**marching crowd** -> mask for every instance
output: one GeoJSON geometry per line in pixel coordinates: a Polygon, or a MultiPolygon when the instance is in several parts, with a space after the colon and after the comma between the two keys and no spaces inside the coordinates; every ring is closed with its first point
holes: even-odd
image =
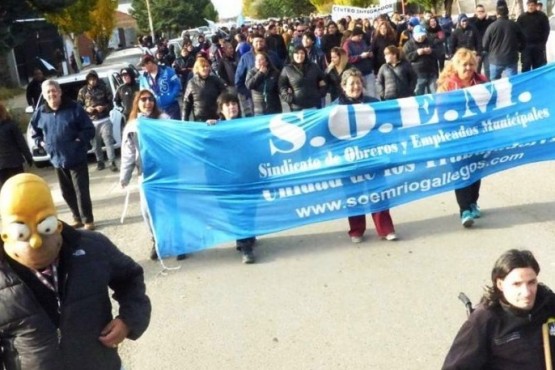
{"type": "MultiPolygon", "coordinates": [[[[64,96],[56,80],[46,80],[37,72],[26,97],[34,104],[42,93],[44,104],[37,109],[31,121],[37,144],[46,149],[55,168],[62,193],[74,219],[71,225],[59,221],[48,184],[38,176],[24,173],[23,163],[33,164],[32,154],[4,105],[0,103],[0,215],[3,221],[0,248],[0,292],[5,308],[0,315],[0,367],[54,369],[118,369],[122,366],[116,348],[125,338],[136,339],[148,328],[151,306],[145,291],[142,269],[101,234],[90,232],[95,229],[89,186],[87,151],[92,140],[99,171],[105,168],[102,142],[106,147],[109,169],[120,172],[120,186],[127,187],[136,168],[142,182],[142,168],[137,131],[137,117],[194,121],[215,125],[246,116],[280,113],[285,105],[292,111],[325,106],[328,97],[338,104],[358,104],[461,89],[518,73],[519,59],[522,73],[545,65],[549,22],[536,0],[528,0],[526,11],[516,21],[510,20],[506,2],[499,0],[495,17],[488,17],[483,6],[477,4],[475,16],[459,15],[455,25],[449,16],[438,17],[427,11],[420,16],[380,15],[375,20],[344,18],[336,22],[326,18],[300,19],[232,29],[229,35],[214,35],[210,43],[200,36],[197,47],[185,32],[179,56],[162,41],[154,55],[145,54],[138,65],[142,70],[137,76],[132,68],[120,70],[123,82],[113,98],[93,70],[86,76],[87,83],[80,91],[76,102],[64,96]],[[120,169],[116,165],[109,113],[115,103],[128,119],[123,133],[120,169]],[[112,288],[119,303],[119,315],[113,319],[107,289],[112,288]],[[87,322],[83,321],[82,312],[87,313],[87,322]]],[[[540,329],[555,307],[555,295],[545,286],[538,283],[539,265],[530,251],[511,250],[502,255],[494,266],[491,283],[479,307],[460,330],[445,361],[444,369],[538,369],[543,368],[540,329]]],[[[470,227],[481,214],[478,204],[480,185],[479,181],[455,191],[463,227],[470,227]]],[[[379,236],[387,241],[398,239],[389,209],[371,214],[379,236]]],[[[354,243],[362,242],[366,226],[366,216],[353,214],[349,219],[349,235],[354,243]]],[[[236,241],[244,263],[254,263],[255,235],[236,241]]],[[[141,210],[149,231],[151,224],[141,188],[141,210]]],[[[157,259],[157,249],[153,246],[150,258],[157,259]]]]}

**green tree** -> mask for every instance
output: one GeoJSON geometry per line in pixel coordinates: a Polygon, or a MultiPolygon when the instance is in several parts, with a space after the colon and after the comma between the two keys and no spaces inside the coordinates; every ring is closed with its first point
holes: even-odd
{"type": "Polygon", "coordinates": [[[114,0],[98,0],[95,8],[90,13],[92,21],[92,27],[85,33],[89,38],[95,41],[97,45],[104,54],[107,52],[108,47],[108,43],[111,37],[113,29],[115,28],[116,21],[115,12],[119,3],[114,0]]]}
{"type": "Polygon", "coordinates": [[[46,20],[52,24],[56,25],[61,33],[68,37],[72,41],[74,49],[74,56],[79,68],[81,68],[81,60],[79,52],[78,36],[92,29],[94,24],[94,20],[91,16],[91,10],[96,8],[98,0],[76,0],[73,4],[62,9],[42,13],[46,20]]]}
{"type": "Polygon", "coordinates": [[[285,17],[292,17],[304,15],[308,15],[316,11],[316,7],[312,4],[310,0],[252,0],[254,1],[243,0],[243,13],[254,18],[285,17]]]}
{"type": "MultiPolygon", "coordinates": [[[[179,0],[150,0],[150,5],[154,31],[157,33],[164,33],[171,36],[176,34],[185,29],[206,25],[204,18],[211,20],[217,20],[218,14],[210,0],[191,0],[187,1],[179,0]]],[[[145,0],[133,0],[132,5],[132,15],[137,21],[138,26],[141,32],[150,33],[147,10],[145,0]]]]}

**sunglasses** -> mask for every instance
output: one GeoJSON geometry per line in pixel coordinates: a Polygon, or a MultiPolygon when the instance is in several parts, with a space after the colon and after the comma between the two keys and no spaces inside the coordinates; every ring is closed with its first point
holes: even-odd
{"type": "Polygon", "coordinates": [[[145,102],[150,101],[148,102],[153,102],[156,100],[152,97],[141,97],[138,99],[142,102],[145,102]]]}

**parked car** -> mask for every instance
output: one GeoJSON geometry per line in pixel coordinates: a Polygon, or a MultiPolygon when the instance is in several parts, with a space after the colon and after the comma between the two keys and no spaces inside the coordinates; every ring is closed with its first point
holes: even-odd
{"type": "MultiPolygon", "coordinates": [[[[119,73],[122,68],[130,67],[128,64],[123,63],[97,66],[93,69],[98,73],[99,78],[110,88],[114,97],[118,87],[123,83],[119,73]]],[[[91,69],[75,74],[60,77],[55,79],[60,85],[63,96],[76,100],[79,91],[86,83],[85,77],[91,69]]],[[[43,167],[49,165],[50,161],[50,157],[43,148],[37,147],[33,138],[32,139],[33,131],[30,121],[26,131],[26,139],[33,156],[33,159],[37,167],[43,167]]],[[[110,117],[113,124],[113,135],[115,142],[114,147],[117,148],[121,147],[121,142],[122,130],[125,123],[125,118],[122,113],[118,108],[114,107],[110,112],[110,117]]],[[[43,104],[44,101],[41,95],[36,107],[27,107],[26,112],[33,113],[36,108],[43,104]]],[[[88,153],[93,153],[92,148],[88,153]]]]}
{"type": "Polygon", "coordinates": [[[555,15],[553,15],[549,18],[550,28],[550,32],[546,46],[547,59],[548,63],[553,62],[555,62],[555,15]]]}

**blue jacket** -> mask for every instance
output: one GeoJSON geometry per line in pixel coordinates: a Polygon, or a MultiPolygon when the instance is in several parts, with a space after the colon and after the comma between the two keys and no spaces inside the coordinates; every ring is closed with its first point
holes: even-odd
{"type": "Polygon", "coordinates": [[[50,155],[50,159],[54,167],[59,168],[71,168],[77,165],[87,162],[87,152],[90,146],[91,141],[95,135],[95,128],[89,117],[80,105],[70,100],[63,100],[58,110],[54,111],[45,103],[37,109],[31,120],[31,124],[34,132],[33,137],[38,146],[41,146],[41,142],[45,142],[45,150],[50,155]]]}
{"type": "Polygon", "coordinates": [[[139,80],[140,89],[148,89],[152,91],[156,98],[158,106],[163,110],[165,110],[169,107],[177,103],[178,105],[178,98],[181,92],[181,84],[180,79],[172,68],[158,65],[158,72],[154,80],[149,76],[148,72],[144,72],[140,73],[139,80]]]}

